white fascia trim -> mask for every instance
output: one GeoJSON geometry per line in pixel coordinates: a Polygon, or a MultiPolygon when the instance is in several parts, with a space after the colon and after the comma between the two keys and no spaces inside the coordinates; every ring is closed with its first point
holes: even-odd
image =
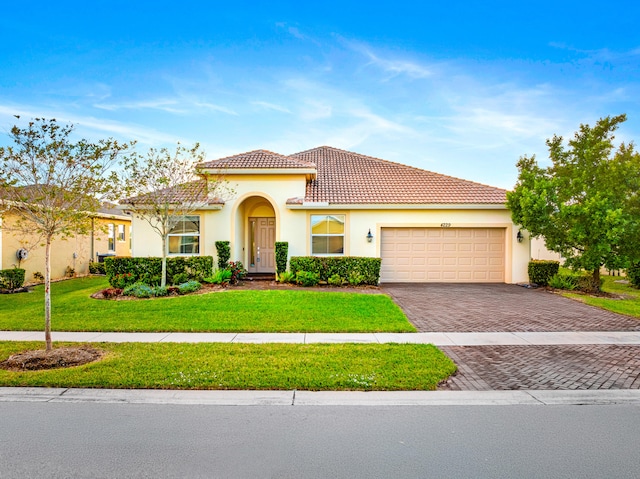
{"type": "Polygon", "coordinates": [[[204,168],[199,171],[205,174],[226,176],[235,175],[279,175],[283,174],[300,175],[315,175],[318,171],[314,168],[237,168],[239,169],[231,168],[227,169],[221,168],[204,168]]]}
{"type": "MultiPolygon", "coordinates": [[[[211,205],[207,204],[200,205],[194,206],[193,211],[208,210],[221,210],[224,206],[224,204],[215,204],[211,205]]],[[[115,207],[124,211],[131,212],[132,209],[130,205],[124,204],[120,204],[115,207]]],[[[151,207],[145,208],[142,206],[138,206],[138,208],[143,209],[151,209],[151,207]]],[[[179,207],[181,205],[175,205],[179,207]]]]}
{"type": "Polygon", "coordinates": [[[450,210],[507,210],[506,204],[412,204],[330,204],[327,202],[304,202],[301,204],[289,204],[285,206],[289,209],[295,210],[318,209],[355,210],[450,210]]]}

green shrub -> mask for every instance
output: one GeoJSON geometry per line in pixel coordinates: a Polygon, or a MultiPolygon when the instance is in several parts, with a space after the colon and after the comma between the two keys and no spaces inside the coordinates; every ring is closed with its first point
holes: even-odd
{"type": "Polygon", "coordinates": [[[156,286],[152,288],[152,295],[156,297],[163,297],[168,295],[169,294],[168,287],[156,286]]]}
{"type": "Polygon", "coordinates": [[[276,272],[278,275],[286,271],[287,267],[288,251],[288,242],[275,242],[275,250],[276,272]]]}
{"type": "Polygon", "coordinates": [[[24,285],[25,277],[25,270],[20,268],[14,268],[10,269],[0,270],[0,288],[5,289],[12,291],[20,288],[24,285]]]}
{"type": "Polygon", "coordinates": [[[296,274],[300,271],[312,272],[318,274],[320,281],[328,282],[328,278],[336,274],[343,278],[348,278],[352,272],[362,275],[363,279],[361,284],[378,285],[380,274],[381,259],[368,257],[335,257],[295,256],[290,258],[289,264],[291,272],[296,274]]]}
{"type": "Polygon", "coordinates": [[[227,268],[225,268],[231,272],[231,276],[228,281],[232,284],[236,284],[248,274],[248,271],[244,267],[241,261],[237,261],[235,262],[229,262],[227,268]]]}
{"type": "Polygon", "coordinates": [[[364,283],[364,276],[356,271],[351,271],[349,274],[348,281],[351,286],[356,286],[360,285],[364,283]]]}
{"type": "Polygon", "coordinates": [[[122,294],[126,296],[133,296],[137,298],[150,298],[153,294],[153,289],[149,286],[145,284],[141,283],[135,283],[130,285],[123,289],[122,294]]]}
{"type": "Polygon", "coordinates": [[[204,282],[212,284],[228,284],[232,276],[231,270],[227,269],[217,269],[212,276],[203,280],[204,282]]]}
{"type": "Polygon", "coordinates": [[[188,274],[184,273],[179,273],[175,275],[174,275],[172,279],[172,284],[182,284],[188,282],[190,279],[188,274]]]}
{"type": "Polygon", "coordinates": [[[343,279],[340,275],[336,274],[333,274],[333,275],[329,277],[327,281],[329,285],[336,286],[341,286],[343,283],[343,279]]]}
{"type": "Polygon", "coordinates": [[[589,293],[599,291],[602,283],[602,281],[598,284],[594,282],[592,274],[587,272],[570,272],[562,271],[554,275],[549,281],[547,285],[555,289],[570,290],[576,290],[589,293]]]}
{"type": "Polygon", "coordinates": [[[230,258],[230,241],[216,241],[215,244],[216,249],[218,258],[217,261],[218,269],[222,269],[226,268],[230,258]]]}
{"type": "Polygon", "coordinates": [[[185,294],[197,291],[202,287],[201,283],[192,280],[182,284],[178,285],[178,290],[179,294],[185,294]]]}
{"type": "Polygon", "coordinates": [[[559,262],[550,260],[533,260],[528,263],[528,274],[530,283],[534,283],[541,286],[546,286],[551,278],[559,272],[559,262]]]}
{"type": "Polygon", "coordinates": [[[285,271],[281,273],[280,273],[277,278],[279,283],[293,283],[295,280],[295,274],[289,271],[285,271]]]}
{"type": "Polygon", "coordinates": [[[34,280],[40,282],[44,281],[44,275],[40,272],[37,271],[33,273],[34,280]]]}
{"type": "Polygon", "coordinates": [[[626,271],[627,277],[631,284],[640,289],[640,262],[638,262],[629,267],[626,271]]]}
{"type": "MultiPolygon", "coordinates": [[[[132,282],[144,282],[148,284],[160,284],[160,280],[162,271],[162,259],[158,257],[149,257],[145,258],[137,257],[107,257],[104,262],[106,275],[108,280],[112,286],[116,287],[112,282],[114,277],[119,274],[130,273],[134,278],[132,282]]],[[[187,257],[173,257],[167,258],[167,281],[169,284],[174,283],[173,279],[175,275],[182,274],[187,274],[189,280],[199,280],[212,274],[213,268],[213,257],[209,256],[191,256],[187,257]]]]}
{"type": "Polygon", "coordinates": [[[558,273],[551,278],[550,278],[547,285],[555,289],[568,290],[574,290],[577,288],[578,284],[577,278],[575,274],[571,273],[558,273]]]}
{"type": "Polygon", "coordinates": [[[105,269],[105,264],[103,263],[95,262],[93,261],[89,263],[89,272],[92,274],[106,274],[105,269]]]}
{"type": "Polygon", "coordinates": [[[303,286],[307,287],[316,286],[319,282],[319,274],[311,272],[305,271],[298,271],[296,274],[296,283],[303,286]]]}
{"type": "Polygon", "coordinates": [[[122,273],[114,275],[111,279],[110,277],[109,281],[110,285],[114,288],[120,289],[124,289],[138,282],[132,273],[122,273]]]}

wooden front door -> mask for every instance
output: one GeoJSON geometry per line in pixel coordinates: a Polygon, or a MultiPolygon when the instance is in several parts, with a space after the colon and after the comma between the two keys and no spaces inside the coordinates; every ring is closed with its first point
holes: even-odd
{"type": "Polygon", "coordinates": [[[256,273],[275,273],[275,256],[274,252],[275,246],[275,218],[250,218],[249,220],[251,245],[248,271],[256,273]]]}

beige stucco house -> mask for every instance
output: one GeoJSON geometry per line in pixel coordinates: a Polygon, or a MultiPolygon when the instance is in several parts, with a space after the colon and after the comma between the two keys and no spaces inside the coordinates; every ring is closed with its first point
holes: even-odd
{"type": "MultiPolygon", "coordinates": [[[[523,234],[518,242],[519,228],[513,224],[506,206],[505,190],[351,152],[325,146],[287,156],[263,150],[254,151],[203,163],[199,167],[204,181],[212,181],[223,176],[236,190],[234,197],[223,201],[212,195],[202,198],[202,206],[182,221],[170,235],[168,249],[170,255],[216,255],[215,242],[221,240],[231,241],[231,260],[241,260],[251,273],[275,272],[274,241],[287,241],[290,255],[365,256],[382,258],[381,282],[526,282],[530,248],[527,235],[523,234]]],[[[134,218],[133,256],[161,256],[161,240],[145,222],[134,218]]]]}
{"type": "MultiPolygon", "coordinates": [[[[98,260],[98,255],[131,256],[131,217],[110,205],[104,205],[91,219],[91,231],[87,234],[77,234],[64,239],[56,238],[52,244],[51,267],[51,278],[56,279],[65,277],[68,268],[73,269],[76,275],[88,274],[89,262],[98,260]]],[[[44,247],[42,239],[34,234],[25,234],[22,228],[16,228],[17,217],[9,209],[0,220],[0,269],[7,269],[19,266],[25,270],[25,278],[27,282],[34,282],[34,273],[44,274],[44,247]],[[26,250],[26,258],[19,259],[18,250],[26,250]]]]}

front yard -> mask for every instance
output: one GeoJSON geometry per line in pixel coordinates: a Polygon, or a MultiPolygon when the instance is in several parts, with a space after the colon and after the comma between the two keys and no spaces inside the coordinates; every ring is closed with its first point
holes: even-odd
{"type": "MultiPolygon", "coordinates": [[[[312,290],[268,290],[260,291],[227,289],[221,292],[144,300],[118,301],[92,299],[89,295],[109,286],[104,277],[87,277],[52,284],[52,330],[56,331],[181,332],[416,332],[399,307],[387,295],[373,294],[319,292],[312,290]]],[[[37,286],[32,293],[24,293],[0,295],[0,330],[43,330],[43,286],[37,286]]]]}

